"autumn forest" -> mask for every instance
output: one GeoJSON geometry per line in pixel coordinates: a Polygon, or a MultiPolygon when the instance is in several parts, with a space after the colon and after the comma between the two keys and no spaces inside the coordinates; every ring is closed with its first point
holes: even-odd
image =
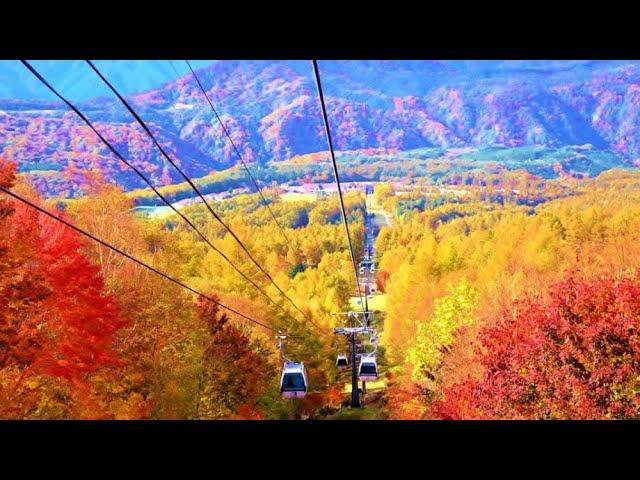
{"type": "MultiPolygon", "coordinates": [[[[328,129],[336,145],[327,145],[320,102],[312,125],[303,106],[318,101],[313,74],[296,65],[240,65],[223,64],[185,70],[149,92],[123,95],[141,119],[122,120],[106,100],[72,100],[59,88],[57,98],[0,102],[0,419],[384,420],[640,419],[640,162],[637,158],[637,133],[628,126],[640,111],[640,74],[637,65],[585,66],[580,78],[553,77],[549,91],[577,109],[571,115],[534,95],[526,108],[542,113],[503,118],[490,95],[520,108],[526,101],[507,95],[500,64],[491,83],[477,83],[460,71],[450,85],[426,86],[421,98],[401,96],[401,84],[371,84],[379,104],[362,101],[358,67],[353,66],[353,90],[336,80],[348,66],[319,62],[326,89],[328,129]],[[304,362],[304,395],[288,398],[284,373],[304,362]],[[350,312],[374,312],[352,344],[343,329],[356,325],[350,312]],[[359,408],[353,408],[352,357],[359,372],[359,408]],[[375,352],[376,377],[366,378],[361,366],[375,352]],[[587,128],[589,101],[599,101],[598,118],[587,128]],[[509,120],[497,139],[480,130],[509,120]],[[567,114],[562,138],[550,119],[567,114]],[[607,102],[590,90],[595,83],[610,90],[607,102]],[[457,86],[461,94],[444,99],[438,90],[457,86]],[[258,103],[259,93],[274,103],[258,103]]],[[[397,66],[398,71],[427,76],[438,66],[397,66]]],[[[546,87],[531,79],[527,86],[507,84],[516,92],[546,87]]],[[[108,62],[97,62],[97,71],[109,73],[108,62]]]]}

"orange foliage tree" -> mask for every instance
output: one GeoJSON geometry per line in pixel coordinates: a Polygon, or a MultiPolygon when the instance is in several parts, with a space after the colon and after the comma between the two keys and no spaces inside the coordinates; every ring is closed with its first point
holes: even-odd
{"type": "MultiPolygon", "coordinates": [[[[200,297],[197,304],[200,317],[206,322],[208,334],[204,351],[203,368],[196,416],[208,418],[226,417],[237,411],[236,417],[242,419],[262,419],[258,403],[259,397],[266,392],[270,378],[275,375],[264,354],[267,353],[238,326],[229,322],[229,316],[221,310],[218,305],[200,297]]],[[[218,298],[212,294],[212,298],[218,298]]]]}
{"type": "MultiPolygon", "coordinates": [[[[116,332],[127,323],[120,317],[112,297],[106,294],[100,270],[83,255],[84,241],[77,233],[21,204],[10,200],[0,200],[0,229],[3,233],[0,243],[0,379],[0,417],[20,418],[38,410],[37,383],[25,387],[26,378],[37,376],[53,378],[61,382],[71,399],[71,407],[76,409],[74,415],[82,417],[99,417],[103,415],[99,405],[93,401],[87,384],[89,374],[103,367],[118,364],[119,359],[113,350],[116,332]]],[[[15,166],[0,160],[0,184],[7,189],[15,185],[15,166]]]]}

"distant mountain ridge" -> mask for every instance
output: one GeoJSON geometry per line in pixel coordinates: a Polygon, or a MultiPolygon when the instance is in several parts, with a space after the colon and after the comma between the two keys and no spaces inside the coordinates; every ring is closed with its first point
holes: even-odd
{"type": "MultiPolygon", "coordinates": [[[[543,145],[549,147],[589,144],[600,150],[611,150],[632,161],[640,157],[640,62],[581,61],[577,62],[494,61],[486,62],[452,61],[342,61],[320,63],[332,132],[337,150],[353,150],[379,147],[402,150],[426,147],[470,147],[543,145]]],[[[264,163],[327,149],[315,86],[308,61],[219,61],[197,71],[200,78],[246,161],[264,163]]],[[[39,170],[43,163],[51,167],[99,170],[129,188],[140,186],[137,180],[119,164],[72,113],[58,104],[46,100],[0,99],[0,155],[18,161],[22,171],[39,170]]],[[[185,76],[129,97],[142,115],[191,176],[199,176],[234,165],[238,160],[191,76],[185,76]]],[[[79,104],[110,140],[158,183],[173,183],[180,178],[153,149],[145,135],[119,103],[103,94],[99,97],[79,104]]]]}

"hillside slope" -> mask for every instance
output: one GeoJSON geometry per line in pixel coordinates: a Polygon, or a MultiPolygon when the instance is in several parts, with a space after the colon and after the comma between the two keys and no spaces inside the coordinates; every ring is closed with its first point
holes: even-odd
{"type": "MultiPolygon", "coordinates": [[[[633,161],[640,155],[640,62],[524,62],[345,61],[321,63],[327,89],[329,116],[337,150],[352,150],[376,147],[404,150],[425,147],[469,147],[542,145],[552,148],[588,144],[599,150],[611,150],[633,161]]],[[[315,85],[307,61],[219,61],[199,70],[199,76],[246,160],[263,164],[326,149],[315,85]]],[[[0,156],[17,161],[22,172],[35,170],[55,180],[47,183],[50,193],[69,193],[77,187],[76,170],[100,171],[129,190],[142,184],[119,164],[70,111],[48,100],[0,99],[0,156]]],[[[192,78],[187,75],[130,97],[137,109],[189,175],[200,176],[235,165],[238,161],[192,78]]],[[[124,108],[101,90],[97,81],[92,79],[101,98],[81,102],[82,109],[99,126],[101,132],[159,184],[178,182],[178,175],[164,162],[124,108]]],[[[106,62],[98,62],[124,92],[123,71],[117,72],[106,62]]],[[[185,72],[185,66],[175,61],[178,72],[185,72]]],[[[156,72],[149,72],[155,79],[163,78],[156,72]]],[[[74,92],[67,84],[63,91],[74,92]]]]}

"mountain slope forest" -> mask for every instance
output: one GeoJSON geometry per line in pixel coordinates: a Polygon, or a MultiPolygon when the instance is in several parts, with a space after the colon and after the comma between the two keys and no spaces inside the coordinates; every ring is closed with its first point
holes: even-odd
{"type": "MultiPolygon", "coordinates": [[[[386,297],[382,343],[386,358],[385,391],[375,406],[377,418],[636,418],[640,412],[638,398],[639,318],[638,239],[640,178],[636,173],[612,170],[592,179],[541,180],[524,173],[498,179],[521,193],[501,197],[482,185],[465,186],[465,195],[418,190],[395,192],[391,185],[375,187],[377,200],[393,217],[393,225],[382,227],[376,241],[378,291],[386,297]],[[543,201],[531,207],[527,195],[543,201]]],[[[155,220],[132,213],[132,202],[119,187],[94,183],[91,195],[70,205],[61,214],[101,238],[272,326],[284,326],[302,336],[288,352],[305,359],[313,392],[300,401],[285,401],[278,396],[279,358],[272,334],[193,296],[15,202],[2,198],[2,243],[0,247],[3,311],[0,412],[3,418],[319,418],[340,410],[345,398],[333,364],[336,345],[288,309],[297,322],[273,306],[174,217],[155,220]]],[[[271,205],[292,243],[286,243],[255,196],[238,195],[223,214],[294,301],[327,333],[339,323],[334,313],[348,308],[352,272],[335,195],[318,201],[276,201],[271,205]]],[[[244,271],[252,272],[250,262],[201,205],[192,205],[187,213],[244,271]]],[[[363,194],[351,191],[346,199],[356,245],[363,237],[363,194]]],[[[3,184],[54,210],[55,202],[43,200],[3,162],[3,184]]],[[[252,277],[276,299],[278,293],[253,269],[252,277]]]]}
{"type": "MultiPolygon", "coordinates": [[[[290,354],[303,356],[316,393],[295,404],[281,400],[278,390],[280,362],[273,334],[206,302],[195,302],[191,294],[18,202],[1,198],[0,288],[2,301],[0,385],[0,417],[11,418],[288,418],[337,402],[330,379],[331,361],[327,359],[328,345],[310,334],[308,323],[273,306],[182,224],[142,219],[131,211],[132,203],[119,188],[106,184],[93,184],[92,194],[68,207],[62,215],[80,227],[162,271],[273,327],[284,326],[305,340],[292,345],[290,354]]],[[[337,197],[313,206],[292,203],[280,205],[277,212],[283,222],[295,223],[300,215],[308,220],[304,228],[287,228],[294,250],[266,220],[266,207],[255,208],[254,198],[239,199],[223,216],[241,238],[254,240],[247,245],[282,288],[325,330],[335,325],[334,311],[345,308],[349,298],[350,258],[344,249],[337,197]]],[[[280,298],[224,230],[205,216],[201,207],[188,215],[202,226],[206,235],[273,298],[280,298]]],[[[55,211],[55,202],[41,200],[31,186],[15,178],[15,165],[2,161],[2,185],[55,211]]],[[[351,194],[345,200],[355,225],[362,220],[362,202],[351,194]]]]}

